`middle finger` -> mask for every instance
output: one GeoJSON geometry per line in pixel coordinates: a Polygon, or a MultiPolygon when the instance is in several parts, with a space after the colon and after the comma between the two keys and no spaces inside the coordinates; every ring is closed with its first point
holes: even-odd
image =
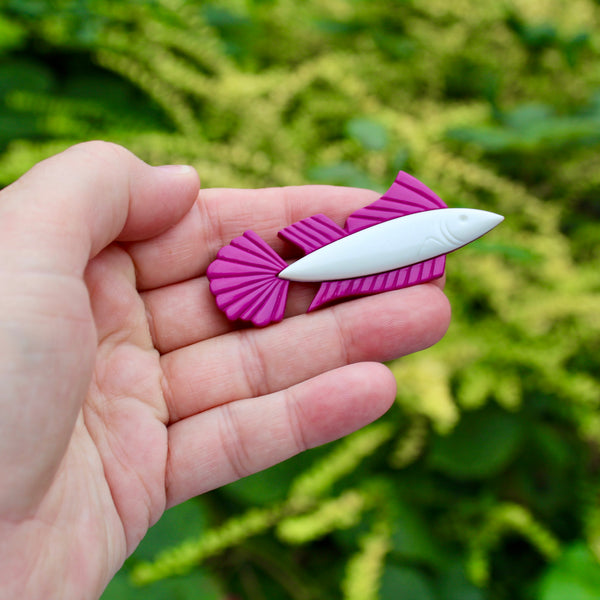
{"type": "MultiPolygon", "coordinates": [[[[214,296],[210,293],[208,280],[205,276],[140,293],[145,305],[154,345],[161,354],[239,329],[241,324],[237,321],[231,322],[217,306],[214,296]]],[[[306,312],[319,287],[318,283],[313,284],[293,282],[290,287],[285,313],[286,318],[302,314],[306,312]]],[[[445,281],[445,276],[430,282],[443,290],[445,281]]]]}
{"type": "Polygon", "coordinates": [[[231,401],[274,392],[339,366],[362,361],[385,361],[426,348],[441,339],[449,323],[449,305],[443,293],[435,284],[425,284],[358,299],[311,313],[297,316],[265,328],[234,331],[163,354],[161,360],[166,379],[167,400],[171,422],[231,401]]]}

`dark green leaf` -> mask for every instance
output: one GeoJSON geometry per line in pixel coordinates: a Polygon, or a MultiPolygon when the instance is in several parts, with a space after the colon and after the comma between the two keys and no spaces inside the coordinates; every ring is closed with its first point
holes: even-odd
{"type": "Polygon", "coordinates": [[[524,104],[505,114],[503,118],[506,125],[520,131],[530,128],[535,124],[543,123],[547,123],[549,119],[553,117],[553,111],[548,105],[537,103],[524,104]]]}
{"type": "Polygon", "coordinates": [[[329,165],[314,167],[308,170],[308,178],[315,182],[329,184],[372,189],[377,187],[375,183],[370,179],[368,175],[351,163],[345,162],[341,162],[329,165]]]}
{"type": "Polygon", "coordinates": [[[236,481],[222,488],[221,492],[249,504],[256,504],[261,505],[284,499],[287,494],[290,482],[298,475],[299,469],[298,463],[302,464],[303,457],[294,457],[294,459],[286,461],[263,471],[236,481]]]}
{"type": "Polygon", "coordinates": [[[26,90],[34,92],[38,92],[47,91],[52,88],[55,82],[52,72],[42,63],[31,60],[16,59],[12,59],[0,64],[0,98],[8,92],[12,90],[26,90]]]}
{"type": "Polygon", "coordinates": [[[597,600],[600,596],[600,565],[587,547],[582,543],[578,542],[569,548],[563,555],[545,574],[541,582],[538,600],[597,600]]]}
{"type": "Polygon", "coordinates": [[[394,517],[392,537],[392,553],[407,559],[431,565],[440,565],[443,561],[443,553],[433,533],[430,525],[418,510],[404,502],[397,502],[394,507],[394,517]]]}
{"type": "Polygon", "coordinates": [[[435,437],[429,457],[430,466],[450,476],[459,479],[479,479],[493,476],[507,466],[517,453],[523,439],[523,423],[518,415],[504,412],[495,407],[489,406],[480,411],[464,413],[459,423],[450,435],[435,437]]]}
{"type": "Polygon", "coordinates": [[[436,598],[433,587],[429,579],[419,570],[407,567],[388,566],[385,570],[382,578],[380,596],[380,600],[435,600],[436,598]]]}
{"type": "Polygon", "coordinates": [[[223,592],[215,582],[206,572],[199,570],[188,575],[160,581],[148,586],[138,587],[130,583],[125,573],[121,572],[115,576],[102,595],[100,600],[190,600],[194,599],[209,600],[223,600],[223,592]]]}
{"type": "Polygon", "coordinates": [[[20,47],[24,42],[26,35],[26,31],[17,23],[4,18],[0,14],[0,54],[5,51],[20,47]]]}
{"type": "Polygon", "coordinates": [[[540,261],[541,257],[528,248],[521,246],[511,245],[495,242],[489,242],[481,238],[469,245],[470,250],[485,254],[498,254],[516,262],[525,263],[540,261]]]}
{"type": "Polygon", "coordinates": [[[165,512],[161,518],[148,532],[141,542],[133,555],[132,560],[151,560],[163,549],[173,546],[191,536],[200,535],[203,529],[208,528],[208,518],[206,510],[200,500],[193,499],[174,507],[165,512]]]}
{"type": "Polygon", "coordinates": [[[388,140],[387,132],[383,126],[379,123],[370,119],[364,118],[354,118],[349,121],[346,126],[346,134],[351,138],[357,141],[367,150],[381,150],[386,147],[388,140]]]}
{"type": "Polygon", "coordinates": [[[468,580],[463,565],[457,562],[452,565],[446,570],[442,572],[439,578],[437,587],[440,600],[485,600],[486,596],[483,590],[477,587],[468,580]]]}

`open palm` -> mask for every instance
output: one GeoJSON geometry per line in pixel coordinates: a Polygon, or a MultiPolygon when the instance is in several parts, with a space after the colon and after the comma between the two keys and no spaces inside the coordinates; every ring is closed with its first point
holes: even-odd
{"type": "Polygon", "coordinates": [[[275,233],[295,221],[321,211],[342,224],[348,214],[377,198],[370,191],[322,186],[256,190],[209,189],[198,193],[198,179],[192,168],[151,168],[118,146],[95,142],[77,146],[40,164],[0,194],[0,568],[1,598],[96,598],[125,559],[167,507],[281,461],[298,452],[349,433],[381,415],[394,399],[395,380],[380,362],[427,347],[442,337],[450,318],[447,303],[438,285],[429,284],[359,299],[305,315],[314,287],[305,285],[292,290],[285,321],[264,329],[242,328],[227,321],[214,304],[204,273],[219,247],[251,228],[285,257],[286,249],[275,233]]]}

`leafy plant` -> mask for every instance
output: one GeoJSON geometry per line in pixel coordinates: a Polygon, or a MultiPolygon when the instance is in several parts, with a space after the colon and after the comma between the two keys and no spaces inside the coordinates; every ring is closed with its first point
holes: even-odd
{"type": "Polygon", "coordinates": [[[599,265],[600,113],[598,69],[600,6],[591,0],[511,0],[505,3],[441,0],[389,2],[382,0],[275,1],[91,0],[5,0],[0,6],[0,185],[6,185],[39,160],[81,140],[100,137],[121,143],[151,163],[193,163],[206,186],[260,186],[321,182],[384,189],[399,168],[411,171],[452,205],[489,209],[504,214],[507,220],[490,236],[449,257],[447,292],[453,304],[453,323],[445,340],[432,349],[390,364],[400,386],[396,406],[379,422],[335,444],[315,450],[167,512],[106,591],[105,599],[145,597],[213,597],[322,599],[522,600],[590,599],[599,595],[600,519],[598,476],[600,373],[599,265]]]}

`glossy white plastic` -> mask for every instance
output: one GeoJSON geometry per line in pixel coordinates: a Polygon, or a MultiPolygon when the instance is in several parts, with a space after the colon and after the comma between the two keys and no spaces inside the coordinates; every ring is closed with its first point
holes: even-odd
{"type": "Polygon", "coordinates": [[[302,282],[330,281],[354,278],[394,270],[430,259],[453,251],[480,237],[498,225],[505,218],[498,214],[482,210],[462,208],[445,208],[414,213],[377,224],[337,240],[314,251],[285,268],[278,276],[283,279],[302,282]]]}

